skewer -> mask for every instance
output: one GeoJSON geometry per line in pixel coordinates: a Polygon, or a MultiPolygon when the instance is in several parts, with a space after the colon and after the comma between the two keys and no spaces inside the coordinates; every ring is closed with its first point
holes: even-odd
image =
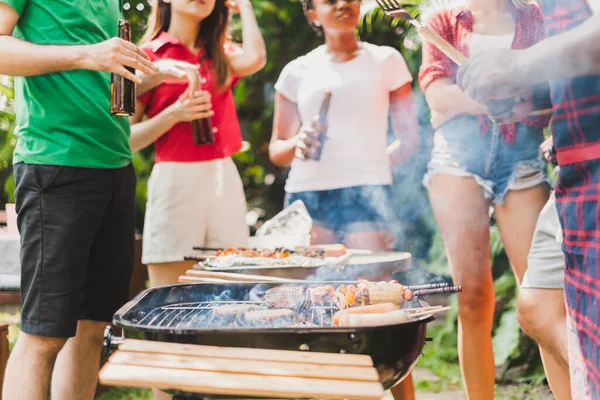
{"type": "Polygon", "coordinates": [[[402,311],[410,313],[412,312],[416,312],[430,310],[435,310],[443,308],[445,306],[432,306],[428,307],[419,307],[413,308],[401,309],[402,311]]]}
{"type": "Polygon", "coordinates": [[[205,247],[199,246],[195,246],[194,245],[193,250],[206,251],[216,251],[214,252],[225,250],[222,248],[217,248],[205,247]]]}
{"type": "Polygon", "coordinates": [[[460,285],[456,286],[451,286],[433,289],[426,289],[413,291],[414,296],[421,296],[437,294],[446,294],[462,292],[462,287],[463,286],[460,285]]]}
{"type": "Polygon", "coordinates": [[[450,285],[447,283],[433,283],[431,284],[427,284],[419,285],[409,286],[406,288],[414,291],[416,290],[429,289],[433,289],[447,287],[450,285]]]}
{"type": "Polygon", "coordinates": [[[442,307],[438,309],[432,310],[425,310],[421,312],[408,313],[409,317],[417,317],[425,315],[434,314],[447,311],[452,307],[447,306],[449,307],[442,307]]]}

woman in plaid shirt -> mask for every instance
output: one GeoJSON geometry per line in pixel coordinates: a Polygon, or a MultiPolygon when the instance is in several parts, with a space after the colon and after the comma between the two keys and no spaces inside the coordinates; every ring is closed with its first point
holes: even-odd
{"type": "Polygon", "coordinates": [[[556,200],[563,236],[563,249],[566,263],[565,290],[569,315],[577,334],[586,369],[592,399],[600,399],[600,336],[597,331],[600,320],[600,306],[597,301],[600,294],[600,208],[598,204],[600,197],[600,2],[596,0],[542,0],[541,4],[547,39],[525,51],[497,50],[482,54],[464,65],[459,72],[457,83],[483,105],[492,99],[508,98],[516,95],[529,85],[541,82],[550,82],[553,106],[552,130],[558,163],[561,167],[556,192],[556,200]]]}

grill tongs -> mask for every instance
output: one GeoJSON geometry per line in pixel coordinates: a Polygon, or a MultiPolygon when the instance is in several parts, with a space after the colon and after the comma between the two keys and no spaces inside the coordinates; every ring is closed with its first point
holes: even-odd
{"type": "MultiPolygon", "coordinates": [[[[429,41],[445,55],[450,58],[453,62],[459,66],[463,65],[469,59],[437,33],[430,28],[422,24],[400,5],[397,0],[375,0],[381,9],[388,15],[408,22],[413,25],[424,38],[429,41]]],[[[515,105],[524,101],[523,97],[518,97],[514,99],[505,99],[492,101],[485,106],[495,115],[502,115],[509,114],[508,118],[512,117],[512,110],[515,105]]],[[[536,110],[528,115],[532,116],[547,115],[551,113],[553,109],[536,110]]],[[[493,121],[497,123],[501,122],[493,121]]]]}

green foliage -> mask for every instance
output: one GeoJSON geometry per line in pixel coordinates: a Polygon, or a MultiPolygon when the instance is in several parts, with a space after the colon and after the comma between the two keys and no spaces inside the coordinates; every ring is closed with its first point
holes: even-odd
{"type": "Polygon", "coordinates": [[[0,205],[6,202],[14,202],[14,183],[12,179],[12,157],[14,149],[16,143],[16,139],[13,133],[15,125],[13,79],[5,76],[0,76],[0,205]]]}

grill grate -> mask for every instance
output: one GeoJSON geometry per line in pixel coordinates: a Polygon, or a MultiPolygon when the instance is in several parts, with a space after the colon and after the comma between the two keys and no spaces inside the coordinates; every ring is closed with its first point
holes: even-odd
{"type": "MultiPolygon", "coordinates": [[[[276,325],[266,323],[262,324],[250,323],[244,320],[242,313],[227,315],[220,315],[213,310],[218,307],[224,306],[245,305],[256,306],[257,310],[269,309],[262,302],[258,301],[216,301],[212,302],[182,303],[158,307],[154,309],[137,322],[138,327],[163,327],[175,329],[210,329],[228,327],[272,327],[276,325]]],[[[277,325],[277,327],[293,326],[298,327],[315,325],[320,327],[331,326],[333,313],[337,310],[334,306],[313,307],[302,313],[296,314],[293,322],[286,325],[277,325]]]]}

